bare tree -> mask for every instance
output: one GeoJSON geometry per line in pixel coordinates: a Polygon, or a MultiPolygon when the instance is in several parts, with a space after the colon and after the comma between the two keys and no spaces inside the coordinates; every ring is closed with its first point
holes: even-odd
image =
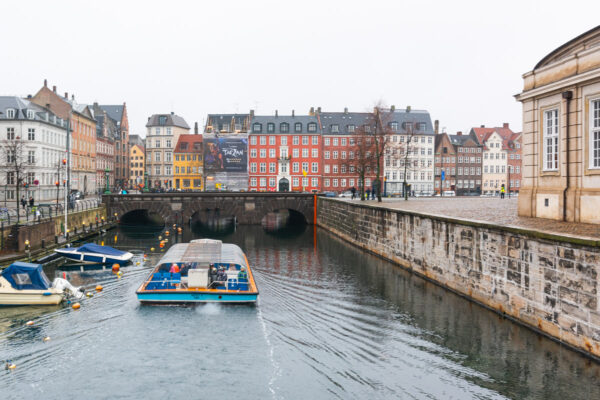
{"type": "Polygon", "coordinates": [[[2,157],[2,163],[3,169],[6,174],[7,185],[11,186],[14,185],[16,194],[15,198],[17,214],[17,225],[20,221],[19,212],[19,190],[21,186],[25,181],[29,167],[32,162],[25,153],[25,142],[18,136],[5,140],[2,146],[3,150],[2,157]]]}
{"type": "Polygon", "coordinates": [[[351,159],[350,167],[355,169],[355,171],[358,175],[359,192],[361,200],[364,200],[365,186],[365,179],[376,166],[375,160],[373,156],[374,152],[374,143],[372,133],[371,125],[365,123],[364,125],[356,127],[353,135],[350,139],[351,150],[354,154],[354,158],[351,159]]]}
{"type": "Polygon", "coordinates": [[[383,158],[390,141],[390,137],[393,132],[389,124],[393,117],[393,110],[386,110],[384,107],[382,102],[380,100],[374,108],[373,114],[374,124],[374,130],[372,135],[373,139],[373,151],[372,156],[374,160],[376,177],[376,190],[378,203],[382,201],[381,193],[382,189],[383,162],[383,158]]]}

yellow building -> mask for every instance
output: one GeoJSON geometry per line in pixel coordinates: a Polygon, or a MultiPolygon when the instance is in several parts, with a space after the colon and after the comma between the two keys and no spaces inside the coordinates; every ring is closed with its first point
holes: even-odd
{"type": "Polygon", "coordinates": [[[144,181],[145,159],[144,148],[142,144],[132,144],[130,139],[130,149],[129,153],[130,163],[130,170],[129,183],[130,187],[134,188],[138,188],[143,187],[145,183],[144,181]]]}
{"type": "Polygon", "coordinates": [[[175,188],[178,190],[194,190],[199,191],[203,190],[203,170],[202,135],[193,134],[181,134],[175,147],[174,158],[174,176],[175,188]]]}

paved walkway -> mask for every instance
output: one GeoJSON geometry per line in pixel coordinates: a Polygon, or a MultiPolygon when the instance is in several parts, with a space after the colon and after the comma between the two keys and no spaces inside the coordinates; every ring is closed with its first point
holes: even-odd
{"type": "MultiPolygon", "coordinates": [[[[557,221],[553,220],[538,218],[521,217],[517,215],[517,199],[508,199],[471,197],[453,197],[449,198],[411,198],[407,201],[400,199],[385,199],[380,205],[391,208],[455,218],[459,218],[506,226],[516,227],[549,233],[579,237],[587,239],[600,240],[600,225],[557,221]]],[[[378,205],[377,201],[364,201],[364,204],[378,205]]],[[[358,202],[361,200],[353,200],[345,199],[349,201],[358,202]]]]}

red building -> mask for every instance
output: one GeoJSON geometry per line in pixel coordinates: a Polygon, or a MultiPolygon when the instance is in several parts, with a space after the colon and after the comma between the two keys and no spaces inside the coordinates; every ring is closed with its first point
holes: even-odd
{"type": "Polygon", "coordinates": [[[507,192],[512,193],[519,193],[522,181],[522,132],[517,133],[513,133],[505,140],[508,154],[508,174],[507,181],[508,185],[507,192]]]}
{"type": "Polygon", "coordinates": [[[294,112],[288,116],[279,116],[276,110],[275,116],[252,116],[248,148],[248,155],[249,175],[248,188],[252,191],[321,191],[322,159],[322,133],[317,116],[313,115],[296,116],[294,112]]]}
{"type": "MultiPolygon", "coordinates": [[[[374,114],[349,112],[346,107],[343,112],[322,112],[318,109],[316,114],[319,118],[323,133],[323,191],[344,192],[353,187],[358,189],[360,185],[358,172],[357,141],[360,136],[368,136],[368,132],[375,130],[374,114]],[[360,130],[364,130],[364,134],[359,134],[360,130]]],[[[373,166],[367,165],[365,171],[365,189],[370,188],[376,177],[376,170],[373,166]]],[[[381,166],[383,170],[383,160],[381,166]]]]}

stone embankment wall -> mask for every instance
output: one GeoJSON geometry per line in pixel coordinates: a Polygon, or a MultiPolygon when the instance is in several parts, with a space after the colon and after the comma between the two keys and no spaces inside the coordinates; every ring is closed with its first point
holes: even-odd
{"type": "Polygon", "coordinates": [[[516,228],[500,227],[472,221],[433,216],[323,198],[319,198],[317,210],[319,225],[351,243],[377,254],[445,287],[587,354],[600,360],[600,328],[599,293],[600,247],[598,242],[546,234],[516,228]]]}

